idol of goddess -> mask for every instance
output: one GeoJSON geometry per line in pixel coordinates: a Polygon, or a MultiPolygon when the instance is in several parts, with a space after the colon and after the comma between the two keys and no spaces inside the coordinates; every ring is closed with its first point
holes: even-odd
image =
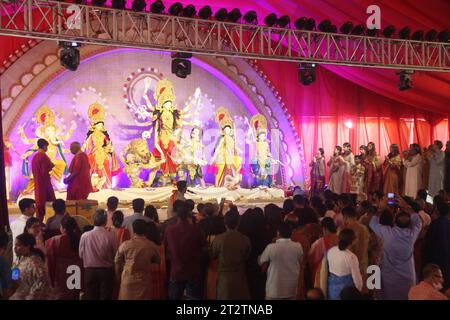
{"type": "Polygon", "coordinates": [[[91,168],[92,185],[93,185],[95,191],[105,188],[112,188],[112,177],[119,172],[119,164],[109,135],[105,127],[105,112],[103,106],[96,102],[88,108],[88,116],[91,122],[87,137],[82,147],[82,151],[87,154],[91,168]]]}
{"type": "Polygon", "coordinates": [[[266,186],[271,187],[273,182],[271,169],[272,157],[270,150],[269,142],[267,138],[267,119],[261,114],[256,114],[251,119],[249,129],[247,133],[247,142],[250,147],[251,167],[251,171],[255,179],[256,186],[266,186]]]}
{"type": "MultiPolygon", "coordinates": [[[[140,125],[152,125],[154,137],[154,147],[153,154],[158,162],[163,159],[166,160],[160,165],[160,169],[164,177],[174,181],[177,174],[178,165],[174,155],[176,136],[174,139],[174,133],[176,129],[180,129],[185,125],[189,124],[188,119],[199,113],[198,110],[191,112],[189,111],[195,104],[198,108],[201,92],[199,88],[195,89],[194,97],[190,103],[184,108],[180,109],[174,104],[175,98],[173,85],[168,79],[158,80],[154,97],[156,101],[156,107],[152,105],[146,94],[144,95],[149,111],[145,113],[152,116],[152,122],[140,125]]],[[[150,78],[146,78],[145,83],[145,93],[147,92],[151,82],[150,78]]],[[[146,136],[150,136],[147,132],[146,136]]]]}
{"type": "Polygon", "coordinates": [[[205,183],[203,177],[203,173],[202,169],[207,163],[204,150],[205,148],[202,142],[202,129],[196,125],[191,131],[189,139],[184,146],[184,165],[188,172],[190,185],[195,187],[195,182],[197,179],[201,187],[205,187],[205,183]]]}
{"type": "Polygon", "coordinates": [[[67,163],[63,153],[69,152],[69,150],[63,149],[64,141],[68,140],[77,126],[75,122],[72,122],[71,126],[65,135],[61,135],[61,129],[55,122],[55,113],[47,106],[41,106],[35,114],[36,122],[39,125],[35,132],[36,137],[31,139],[27,137],[24,131],[23,126],[19,126],[18,131],[23,143],[30,145],[29,149],[22,156],[23,160],[22,171],[23,176],[30,177],[26,188],[21,194],[28,194],[33,192],[34,188],[34,180],[31,172],[29,168],[29,157],[38,150],[37,141],[41,138],[47,140],[49,143],[47,154],[54,166],[50,174],[52,178],[55,189],[59,189],[59,184],[64,173],[67,173],[67,163]]]}
{"type": "Polygon", "coordinates": [[[239,155],[239,150],[236,144],[235,124],[226,108],[220,107],[216,112],[216,121],[219,125],[221,132],[221,134],[217,141],[211,163],[217,167],[216,179],[215,183],[216,187],[224,187],[226,181],[233,181],[234,185],[230,187],[230,183],[227,183],[228,187],[233,188],[239,185],[242,177],[241,175],[242,165],[242,159],[239,155]]]}

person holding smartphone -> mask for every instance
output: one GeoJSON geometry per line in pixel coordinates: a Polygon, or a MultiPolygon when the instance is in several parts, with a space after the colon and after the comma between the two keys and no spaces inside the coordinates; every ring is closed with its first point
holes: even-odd
{"type": "Polygon", "coordinates": [[[50,299],[51,293],[51,287],[50,280],[44,260],[44,255],[40,250],[35,248],[36,242],[35,237],[27,233],[23,233],[16,237],[14,248],[16,254],[19,258],[18,263],[12,270],[14,293],[9,299],[12,300],[45,300],[50,299]]]}

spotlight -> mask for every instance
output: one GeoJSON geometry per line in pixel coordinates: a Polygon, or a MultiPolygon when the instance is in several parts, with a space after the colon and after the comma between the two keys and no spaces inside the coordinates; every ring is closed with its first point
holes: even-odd
{"type": "Polygon", "coordinates": [[[155,14],[160,14],[164,11],[165,7],[162,1],[160,0],[156,0],[158,1],[153,2],[150,7],[150,11],[155,14]]]}
{"type": "Polygon", "coordinates": [[[450,36],[450,31],[448,29],[444,29],[446,30],[441,31],[438,36],[439,40],[439,42],[449,42],[450,36]]]}
{"type": "Polygon", "coordinates": [[[300,82],[304,85],[309,85],[313,83],[316,79],[316,65],[313,63],[301,63],[299,64],[298,77],[300,82]]]}
{"type": "Polygon", "coordinates": [[[401,29],[398,34],[400,39],[405,39],[403,40],[409,39],[411,30],[410,29],[409,27],[405,27],[401,29]]]}
{"type": "Polygon", "coordinates": [[[341,26],[340,31],[341,33],[346,34],[350,34],[350,33],[353,29],[353,23],[350,21],[349,21],[345,23],[341,26]]]}
{"type": "Polygon", "coordinates": [[[352,31],[352,35],[363,35],[365,30],[365,28],[363,24],[358,24],[360,25],[355,26],[352,31]]]}
{"type": "Polygon", "coordinates": [[[366,30],[366,34],[371,37],[377,37],[379,33],[379,30],[374,28],[375,29],[368,29],[366,30]]]}
{"type": "Polygon", "coordinates": [[[423,41],[424,39],[424,32],[425,31],[419,30],[415,32],[414,32],[411,37],[412,40],[419,41],[423,41]]]}
{"type": "Polygon", "coordinates": [[[178,77],[184,79],[189,75],[191,74],[191,61],[188,59],[192,57],[192,54],[188,53],[175,53],[173,54],[172,55],[172,73],[176,75],[178,77]]]}
{"type": "Polygon", "coordinates": [[[350,120],[346,120],[344,123],[345,126],[349,129],[353,128],[353,122],[350,120]]]}
{"type": "Polygon", "coordinates": [[[111,4],[112,8],[117,9],[124,9],[125,7],[125,0],[112,0],[111,4]]]}
{"type": "Polygon", "coordinates": [[[80,61],[80,55],[78,47],[78,44],[75,42],[60,42],[59,45],[61,47],[60,56],[60,64],[65,68],[72,71],[76,71],[79,65],[80,61]],[[73,45],[76,44],[76,46],[73,45]]]}
{"type": "Polygon", "coordinates": [[[227,20],[233,23],[237,23],[241,17],[242,15],[239,9],[236,8],[234,9],[228,13],[227,18],[227,20]]]}
{"type": "Polygon", "coordinates": [[[210,6],[207,5],[200,9],[198,14],[200,18],[205,20],[209,19],[212,15],[212,11],[210,6]]]}
{"type": "Polygon", "coordinates": [[[278,19],[275,13],[273,13],[266,16],[264,21],[266,25],[266,26],[271,27],[275,26],[277,22],[278,19]]]}
{"type": "Polygon", "coordinates": [[[227,17],[228,13],[227,9],[223,8],[219,10],[218,10],[215,15],[216,20],[221,21],[225,21],[227,17]]]}
{"type": "Polygon", "coordinates": [[[243,17],[246,22],[250,24],[257,24],[257,13],[254,11],[248,11],[243,17]]]}
{"type": "Polygon", "coordinates": [[[106,0],[92,0],[92,5],[96,6],[101,7],[105,6],[106,0]]]}
{"type": "Polygon", "coordinates": [[[330,32],[330,28],[332,24],[331,21],[327,19],[328,20],[324,20],[318,25],[318,29],[322,32],[330,32]]]}
{"type": "Polygon", "coordinates": [[[181,3],[179,2],[177,2],[172,5],[171,5],[169,9],[169,13],[173,16],[179,16],[183,10],[183,7],[181,3]]]}
{"type": "Polygon", "coordinates": [[[396,30],[394,26],[391,25],[387,27],[383,30],[382,34],[383,32],[384,37],[389,38],[390,38],[394,35],[396,30]]]}
{"type": "Polygon", "coordinates": [[[306,22],[305,27],[306,30],[311,31],[315,28],[316,24],[314,19],[312,18],[308,18],[306,22]]]}
{"type": "Polygon", "coordinates": [[[196,10],[194,5],[190,4],[183,9],[182,14],[185,17],[191,18],[195,17],[196,14],[196,10]]]}
{"type": "Polygon", "coordinates": [[[298,19],[297,19],[294,24],[297,29],[302,30],[306,29],[306,24],[308,19],[306,17],[302,17],[298,19]]]}
{"type": "Polygon", "coordinates": [[[438,36],[438,34],[436,30],[432,29],[433,30],[430,30],[426,33],[425,38],[427,41],[432,42],[436,40],[438,36]]]}
{"type": "Polygon", "coordinates": [[[146,7],[146,3],[145,0],[134,0],[132,4],[132,10],[136,12],[140,12],[144,11],[146,7]]]}
{"type": "Polygon", "coordinates": [[[413,88],[413,83],[411,77],[413,73],[414,75],[414,71],[408,70],[403,70],[397,73],[398,76],[399,74],[400,80],[398,87],[400,91],[404,91],[413,88]]]}
{"type": "Polygon", "coordinates": [[[281,28],[285,28],[290,25],[290,17],[288,15],[285,15],[281,16],[278,20],[278,26],[281,28]]]}

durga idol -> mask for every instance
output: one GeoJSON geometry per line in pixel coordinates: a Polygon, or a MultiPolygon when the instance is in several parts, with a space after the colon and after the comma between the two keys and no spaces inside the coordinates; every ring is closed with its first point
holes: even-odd
{"type": "MultiPolygon", "coordinates": [[[[152,106],[147,96],[143,95],[146,101],[147,107],[153,116],[152,121],[154,137],[154,147],[153,154],[157,162],[162,161],[160,168],[164,177],[173,181],[176,179],[177,171],[180,159],[177,159],[175,150],[176,138],[174,133],[184,125],[191,124],[185,121],[199,112],[189,112],[194,103],[198,106],[200,95],[200,90],[198,87],[194,94],[194,99],[182,109],[178,109],[174,103],[175,97],[173,85],[168,79],[158,80],[154,97],[156,101],[156,106],[152,106]]],[[[150,77],[146,82],[146,87],[144,92],[146,92],[151,83],[150,77]]],[[[151,135],[148,132],[147,136],[151,135]]]]}
{"type": "Polygon", "coordinates": [[[104,125],[105,113],[103,106],[96,102],[89,107],[88,111],[88,115],[91,121],[91,125],[87,134],[87,138],[81,150],[86,153],[88,157],[90,165],[92,185],[95,191],[105,188],[112,188],[112,177],[119,173],[119,165],[118,160],[115,154],[113,146],[108,133],[104,125]]]}

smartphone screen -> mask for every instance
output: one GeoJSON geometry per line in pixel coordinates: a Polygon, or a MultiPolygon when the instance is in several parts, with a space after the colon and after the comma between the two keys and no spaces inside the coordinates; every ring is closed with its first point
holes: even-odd
{"type": "Polygon", "coordinates": [[[14,268],[10,271],[12,271],[12,274],[11,279],[15,281],[19,280],[20,276],[20,269],[18,268],[14,268]]]}
{"type": "Polygon", "coordinates": [[[388,193],[388,198],[391,199],[395,198],[395,194],[393,193],[388,193]]]}

